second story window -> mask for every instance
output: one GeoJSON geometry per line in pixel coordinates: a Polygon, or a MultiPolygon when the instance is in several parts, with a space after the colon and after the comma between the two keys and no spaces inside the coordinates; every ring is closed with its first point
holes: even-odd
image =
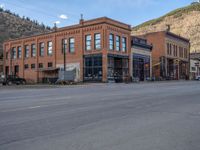
{"type": "Polygon", "coordinates": [[[92,46],[91,42],[92,38],[91,35],[86,35],[85,40],[86,45],[85,49],[87,50],[91,50],[91,44],[92,46]]]}
{"type": "Polygon", "coordinates": [[[20,45],[17,49],[18,49],[17,53],[17,57],[20,58],[22,57],[22,49],[20,45]]]}
{"type": "Polygon", "coordinates": [[[35,64],[31,64],[31,69],[35,69],[35,64]]]}
{"type": "Polygon", "coordinates": [[[173,55],[176,56],[176,47],[177,46],[173,45],[173,55]]]}
{"type": "Polygon", "coordinates": [[[9,53],[7,51],[6,54],[6,59],[10,58],[8,57],[9,53]]]}
{"type": "Polygon", "coordinates": [[[120,36],[116,36],[116,50],[119,51],[120,51],[120,36]]]}
{"type": "Polygon", "coordinates": [[[44,56],[44,43],[43,42],[39,44],[39,54],[40,56],[44,56]]]}
{"type": "Polygon", "coordinates": [[[184,58],[188,58],[187,53],[187,49],[185,47],[184,49],[184,58]]]}
{"type": "Polygon", "coordinates": [[[98,33],[96,34],[95,35],[95,49],[97,50],[101,49],[101,35],[102,34],[98,33]]]}
{"type": "Polygon", "coordinates": [[[175,49],[175,55],[177,58],[178,54],[178,48],[176,44],[175,49]]]}
{"type": "Polygon", "coordinates": [[[124,36],[122,39],[122,51],[125,52],[127,51],[127,40],[124,36]]]}
{"type": "Polygon", "coordinates": [[[16,47],[13,47],[12,50],[12,58],[15,59],[17,58],[16,47]]]}
{"type": "Polygon", "coordinates": [[[48,62],[48,68],[52,68],[53,67],[53,63],[52,62],[48,62]]]}
{"type": "Polygon", "coordinates": [[[109,36],[109,48],[110,50],[114,50],[114,36],[115,35],[111,34],[109,36]]]}
{"type": "Polygon", "coordinates": [[[179,47],[179,57],[183,58],[183,48],[181,47],[179,47]]]}
{"type": "Polygon", "coordinates": [[[70,53],[74,53],[75,51],[75,39],[74,38],[70,38],[69,41],[69,51],[70,53]]]}
{"type": "Polygon", "coordinates": [[[53,52],[52,42],[51,41],[47,43],[47,54],[48,56],[52,56],[53,52]]]}
{"type": "Polygon", "coordinates": [[[36,46],[37,45],[33,44],[31,46],[31,57],[36,57],[36,46]]]}
{"type": "Polygon", "coordinates": [[[28,69],[29,67],[28,63],[27,65],[26,63],[24,66],[24,69],[28,69]]]}
{"type": "Polygon", "coordinates": [[[39,63],[38,69],[39,68],[43,68],[43,63],[39,63]]]}
{"type": "Polygon", "coordinates": [[[66,52],[65,53],[68,51],[67,50],[67,39],[62,39],[62,53],[66,52]]]}
{"type": "Polygon", "coordinates": [[[29,56],[29,46],[27,45],[25,45],[25,58],[28,58],[29,56]]]}
{"type": "Polygon", "coordinates": [[[172,55],[172,44],[170,44],[169,47],[169,55],[172,55]]]}

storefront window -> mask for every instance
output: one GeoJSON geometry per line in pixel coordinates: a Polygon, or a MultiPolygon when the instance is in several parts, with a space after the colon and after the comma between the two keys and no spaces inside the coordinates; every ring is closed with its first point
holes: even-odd
{"type": "Polygon", "coordinates": [[[108,59],[108,72],[107,77],[108,75],[108,80],[113,80],[115,76],[116,77],[121,78],[121,79],[127,75],[128,75],[129,71],[128,70],[128,62],[129,62],[127,58],[125,58],[117,56],[109,56],[108,59]]]}
{"type": "Polygon", "coordinates": [[[133,78],[138,79],[141,81],[148,80],[146,79],[150,78],[150,57],[148,56],[136,54],[134,54],[133,57],[133,78]]]}
{"type": "Polygon", "coordinates": [[[85,60],[84,73],[84,80],[100,80],[98,81],[102,80],[102,56],[88,56],[83,60],[85,60]]]}

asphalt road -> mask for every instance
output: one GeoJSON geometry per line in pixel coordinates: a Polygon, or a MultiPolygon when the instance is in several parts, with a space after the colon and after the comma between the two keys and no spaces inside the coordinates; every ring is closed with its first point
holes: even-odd
{"type": "Polygon", "coordinates": [[[0,150],[200,150],[200,82],[162,82],[160,83],[126,84],[95,84],[79,86],[52,88],[13,88],[9,89],[3,88],[0,89],[0,150]]]}

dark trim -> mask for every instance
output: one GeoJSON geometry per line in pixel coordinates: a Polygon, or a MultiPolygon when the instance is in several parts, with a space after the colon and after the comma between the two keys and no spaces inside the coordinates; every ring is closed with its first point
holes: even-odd
{"type": "Polygon", "coordinates": [[[87,54],[83,55],[83,58],[93,57],[102,56],[104,54],[100,53],[98,54],[87,54]]]}
{"type": "Polygon", "coordinates": [[[129,59],[129,56],[127,54],[126,56],[124,55],[113,54],[109,54],[106,56],[111,57],[121,58],[125,58],[129,59]]]}
{"type": "Polygon", "coordinates": [[[182,40],[186,42],[190,42],[190,40],[179,35],[175,34],[171,32],[166,32],[168,31],[164,32],[167,34],[165,35],[168,35],[182,40]]]}
{"type": "Polygon", "coordinates": [[[137,46],[143,48],[150,49],[148,50],[152,51],[153,47],[152,45],[144,44],[134,42],[130,43],[133,45],[130,47],[134,48],[132,47],[137,46]]]}
{"type": "MultiPolygon", "coordinates": [[[[52,31],[48,31],[44,33],[39,33],[35,35],[21,37],[19,38],[15,38],[4,41],[4,43],[20,40],[23,40],[31,38],[37,38],[35,37],[50,35],[56,33],[60,33],[60,32],[69,30],[74,29],[80,29],[84,27],[92,26],[100,24],[104,24],[113,25],[113,26],[121,28],[128,31],[131,31],[131,25],[126,24],[119,21],[117,21],[107,17],[102,17],[98,18],[89,20],[83,21],[83,24],[77,24],[65,27],[59,28],[55,31],[51,30],[52,31]],[[92,23],[95,21],[99,21],[100,22],[92,23]],[[108,22],[110,21],[114,23],[112,23],[108,22]],[[123,26],[127,26],[128,27],[123,27],[123,26]],[[86,24],[86,25],[84,24],[85,22],[86,24]],[[116,25],[117,24],[119,25],[116,25]]],[[[57,34],[53,35],[51,36],[57,36],[55,35],[57,34]]]]}

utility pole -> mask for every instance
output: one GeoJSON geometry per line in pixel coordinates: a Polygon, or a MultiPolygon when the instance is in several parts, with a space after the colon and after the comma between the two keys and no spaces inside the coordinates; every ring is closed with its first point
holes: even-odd
{"type": "Polygon", "coordinates": [[[11,47],[10,50],[10,67],[11,71],[10,69],[11,75],[13,75],[13,70],[12,61],[13,53],[11,47]]]}
{"type": "Polygon", "coordinates": [[[67,79],[66,78],[66,57],[67,47],[67,43],[68,45],[65,33],[64,34],[64,39],[62,40],[63,48],[63,57],[64,67],[64,71],[62,71],[64,79],[63,80],[67,79]]]}
{"type": "Polygon", "coordinates": [[[64,73],[66,70],[66,52],[67,51],[66,47],[67,49],[65,41],[66,39],[64,35],[63,44],[63,50],[64,58],[63,56],[64,62],[64,73]]]}

